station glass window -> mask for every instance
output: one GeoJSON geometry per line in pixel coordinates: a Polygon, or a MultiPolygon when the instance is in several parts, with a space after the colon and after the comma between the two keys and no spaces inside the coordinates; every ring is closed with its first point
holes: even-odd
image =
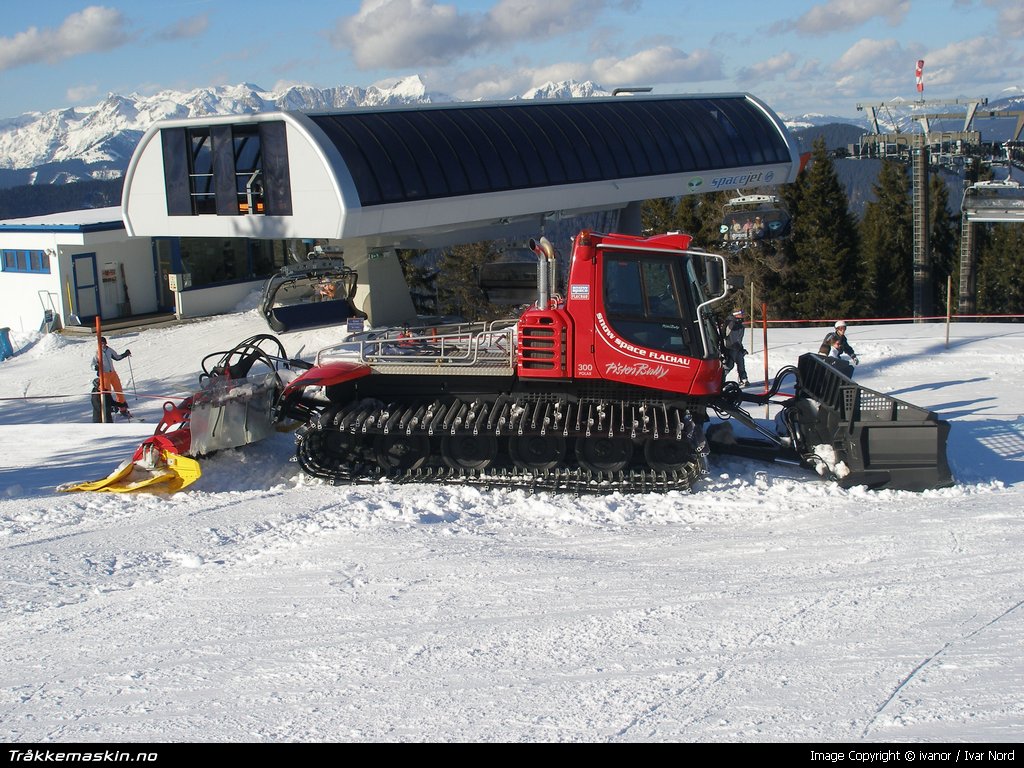
{"type": "Polygon", "coordinates": [[[51,273],[49,256],[44,250],[24,250],[4,249],[0,254],[0,269],[5,272],[47,274],[51,273]]]}
{"type": "Polygon", "coordinates": [[[232,133],[235,167],[235,188],[238,201],[239,212],[260,214],[265,213],[263,167],[260,134],[256,126],[250,127],[234,127],[232,133]]]}
{"type": "Polygon", "coordinates": [[[190,155],[189,170],[189,186],[192,203],[192,210],[194,214],[216,213],[216,204],[214,184],[212,142],[209,129],[201,128],[188,130],[190,155]]]}

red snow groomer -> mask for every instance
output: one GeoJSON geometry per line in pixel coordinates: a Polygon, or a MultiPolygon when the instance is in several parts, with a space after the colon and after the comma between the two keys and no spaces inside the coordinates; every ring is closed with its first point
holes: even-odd
{"type": "Polygon", "coordinates": [[[574,240],[564,293],[555,293],[556,256],[546,239],[530,244],[538,259],[536,302],[516,320],[484,324],[375,332],[319,352],[316,365],[283,387],[277,417],[303,423],[296,435],[298,461],[307,473],[336,482],[461,482],[583,492],[612,490],[635,491],[689,488],[707,473],[709,412],[746,425],[750,438],[709,430],[710,448],[744,455],[796,461],[846,485],[917,490],[953,484],[945,453],[949,425],[930,412],[860,386],[817,355],[803,355],[798,366],[782,370],[767,393],[755,396],[723,382],[722,343],[713,310],[727,295],[725,258],[691,248],[691,236],[681,234],[641,237],[583,231],[574,240]],[[762,426],[743,409],[743,403],[773,403],[782,407],[774,431],[762,426]],[[785,378],[795,378],[795,396],[779,396],[785,378]]]}

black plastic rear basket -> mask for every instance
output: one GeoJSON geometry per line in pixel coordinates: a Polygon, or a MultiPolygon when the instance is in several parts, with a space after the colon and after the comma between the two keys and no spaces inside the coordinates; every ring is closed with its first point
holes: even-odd
{"type": "Polygon", "coordinates": [[[946,446],[950,425],[930,411],[859,385],[820,355],[810,354],[801,355],[798,364],[799,383],[798,400],[817,402],[817,409],[805,406],[799,409],[806,442],[814,444],[830,444],[850,472],[839,480],[844,486],[865,485],[875,488],[918,490],[950,486],[954,483],[946,455],[946,446]]]}

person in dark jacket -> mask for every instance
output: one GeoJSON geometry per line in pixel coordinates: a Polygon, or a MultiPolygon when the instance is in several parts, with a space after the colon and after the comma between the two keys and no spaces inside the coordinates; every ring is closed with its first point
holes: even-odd
{"type": "Polygon", "coordinates": [[[743,345],[743,338],[745,330],[744,322],[746,315],[743,309],[738,309],[731,314],[724,331],[727,356],[726,369],[726,376],[735,366],[738,374],[740,387],[745,387],[749,385],[745,364],[745,356],[747,352],[743,345]]]}
{"type": "Polygon", "coordinates": [[[844,354],[848,356],[854,365],[859,365],[859,360],[854,350],[848,341],[846,334],[847,322],[840,320],[834,324],[834,329],[827,334],[819,348],[818,354],[828,356],[832,353],[833,348],[833,344],[836,340],[840,340],[839,350],[839,354],[844,354]]]}
{"type": "Polygon", "coordinates": [[[100,381],[98,377],[93,380],[91,399],[92,407],[92,422],[97,423],[105,422],[108,423],[113,423],[113,415],[115,407],[113,398],[108,392],[100,393],[100,381]],[[105,418],[103,412],[105,406],[106,411],[105,418]]]}

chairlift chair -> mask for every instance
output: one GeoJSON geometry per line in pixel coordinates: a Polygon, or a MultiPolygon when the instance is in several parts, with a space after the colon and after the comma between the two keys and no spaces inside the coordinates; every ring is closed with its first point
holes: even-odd
{"type": "Polygon", "coordinates": [[[279,333],[340,324],[352,317],[367,317],[353,302],[357,285],[357,273],[345,265],[340,255],[331,255],[316,247],[303,261],[283,267],[265,283],[260,305],[260,310],[271,329],[279,333]]]}
{"type": "Polygon", "coordinates": [[[1024,185],[1011,178],[1003,180],[976,182],[965,189],[961,209],[969,222],[1024,222],[1024,185]]]}
{"type": "Polygon", "coordinates": [[[770,241],[787,237],[791,229],[791,218],[784,205],[778,197],[773,195],[746,195],[730,199],[726,204],[720,227],[722,247],[734,252],[759,242],[770,241]]]}

